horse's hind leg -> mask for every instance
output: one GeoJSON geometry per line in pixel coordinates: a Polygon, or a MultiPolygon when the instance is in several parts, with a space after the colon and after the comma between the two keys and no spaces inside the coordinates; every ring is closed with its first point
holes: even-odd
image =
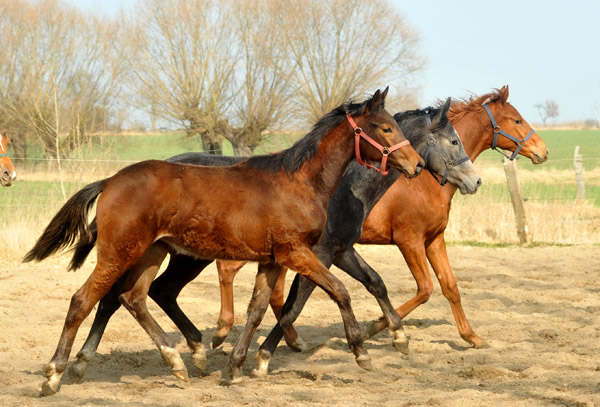
{"type": "Polygon", "coordinates": [[[190,282],[198,276],[206,266],[212,262],[212,260],[199,260],[189,256],[178,254],[172,254],[167,269],[150,285],[149,295],[163,310],[167,314],[180,330],[186,339],[188,345],[192,351],[192,360],[195,366],[200,370],[204,370],[206,366],[206,349],[202,342],[202,334],[183,312],[177,302],[177,298],[182,289],[190,282]]]}
{"type": "Polygon", "coordinates": [[[228,363],[228,367],[231,377],[231,382],[234,383],[241,381],[242,377],[242,367],[247,355],[248,348],[251,340],[255,332],[263,318],[266,311],[271,293],[279,274],[279,266],[272,263],[260,264],[256,279],[255,285],[252,298],[248,307],[247,322],[239,338],[230,355],[228,363]]]}
{"type": "Polygon", "coordinates": [[[46,396],[54,394],[59,390],[61,377],[65,369],[72,346],[78,329],[81,324],[101,298],[106,294],[125,270],[122,272],[115,271],[115,267],[108,267],[100,261],[96,266],[91,274],[83,285],[72,297],[61,336],[56,350],[51,360],[45,369],[45,376],[47,379],[42,385],[42,390],[41,395],[46,396]]]}
{"type": "Polygon", "coordinates": [[[281,317],[276,324],[260,347],[257,356],[257,368],[252,371],[252,374],[256,376],[266,376],[268,372],[268,368],[270,360],[275,351],[279,342],[284,335],[284,329],[290,328],[301,312],[308,299],[316,286],[313,282],[297,273],[291,287],[287,298],[282,308],[281,317]]]}
{"type": "MultiPolygon", "coordinates": [[[[278,278],[270,298],[269,302],[272,310],[277,319],[280,320],[284,303],[285,280],[287,272],[287,268],[280,266],[280,270],[278,278]]],[[[288,324],[283,334],[287,345],[293,350],[297,352],[303,351],[305,347],[305,344],[296,331],[292,324],[288,324]]]]}
{"type": "Polygon", "coordinates": [[[460,334],[463,339],[471,344],[476,348],[484,348],[488,344],[474,332],[466,318],[461,302],[460,294],[447,255],[445,241],[443,234],[437,237],[427,248],[427,256],[432,266],[440,284],[444,295],[450,303],[457,325],[460,334]]]}
{"type": "MultiPolygon", "coordinates": [[[[409,243],[397,242],[397,243],[412,274],[417,284],[417,294],[395,310],[402,319],[420,305],[428,301],[433,291],[433,283],[431,279],[425,248],[424,238],[416,236],[409,239],[404,236],[403,240],[409,243]]],[[[387,322],[384,317],[380,317],[379,319],[370,323],[367,329],[367,337],[372,337],[387,327],[387,322]]]]}
{"type": "Polygon", "coordinates": [[[146,304],[147,293],[151,284],[159,269],[160,265],[166,256],[168,249],[165,245],[157,242],[147,249],[143,256],[134,267],[130,268],[130,275],[125,288],[125,292],[118,297],[121,302],[144,329],[158,348],[163,358],[171,368],[171,372],[178,378],[185,381],[189,380],[187,370],[179,353],[177,352],[164,331],[152,317],[148,311],[146,304]]]}
{"type": "Polygon", "coordinates": [[[367,289],[377,300],[384,314],[385,319],[390,330],[394,338],[393,343],[394,347],[406,355],[408,352],[408,339],[404,331],[400,317],[392,305],[388,295],[386,286],[378,273],[370,267],[358,253],[352,248],[349,249],[335,256],[334,264],[343,270],[351,276],[362,283],[367,289]]]}
{"type": "Polygon", "coordinates": [[[109,292],[104,296],[100,302],[89,334],[83,346],[77,355],[77,360],[69,367],[69,377],[73,383],[81,383],[88,365],[94,356],[109,320],[114,313],[120,308],[121,304],[119,300],[119,296],[122,292],[128,273],[125,273],[111,288],[109,292]]]}
{"type": "Polygon", "coordinates": [[[234,278],[240,270],[247,262],[245,261],[226,261],[218,260],[216,262],[219,278],[221,301],[221,305],[219,317],[217,323],[217,328],[212,338],[212,348],[215,349],[222,344],[228,335],[234,322],[233,282],[234,278]]]}

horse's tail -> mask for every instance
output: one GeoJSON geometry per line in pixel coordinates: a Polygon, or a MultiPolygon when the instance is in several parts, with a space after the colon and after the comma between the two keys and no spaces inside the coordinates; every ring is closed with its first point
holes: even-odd
{"type": "Polygon", "coordinates": [[[96,243],[97,237],[97,226],[96,219],[95,217],[88,227],[88,234],[85,236],[80,236],[79,241],[75,245],[72,250],[73,252],[73,256],[69,265],[68,270],[76,270],[80,268],[83,264],[89,254],[94,247],[96,243]]]}
{"type": "Polygon", "coordinates": [[[75,255],[69,268],[74,269],[79,267],[95,243],[97,231],[93,233],[88,224],[88,214],[95,201],[102,191],[106,180],[101,180],[88,185],[72,196],[62,208],[58,212],[50,222],[31,250],[24,257],[23,262],[36,261],[40,261],[57,252],[62,249],[72,245],[77,240],[79,240],[78,246],[83,242],[93,243],[81,261],[75,263],[75,255]]]}

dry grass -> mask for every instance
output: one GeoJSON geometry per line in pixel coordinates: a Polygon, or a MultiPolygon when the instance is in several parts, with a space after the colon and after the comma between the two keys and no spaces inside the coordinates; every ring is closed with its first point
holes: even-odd
{"type": "MultiPolygon", "coordinates": [[[[0,266],[18,263],[35,242],[52,217],[64,203],[60,186],[61,174],[49,167],[30,171],[22,171],[19,175],[20,182],[48,182],[54,184],[52,192],[39,192],[45,194],[42,201],[33,203],[32,191],[18,192],[17,186],[0,190],[0,243],[3,253],[0,266]],[[8,201],[11,205],[2,205],[8,201]]],[[[500,195],[497,189],[482,190],[473,196],[455,196],[446,235],[447,242],[474,242],[486,244],[518,244],[512,206],[507,195],[500,195]]],[[[600,209],[590,202],[578,203],[569,199],[545,202],[536,200],[526,202],[528,224],[534,243],[557,244],[600,244],[600,209]]],[[[101,166],[83,166],[74,164],[63,167],[62,181],[68,180],[67,197],[87,183],[114,174],[114,168],[105,168],[101,166]]],[[[533,171],[519,171],[521,185],[534,184],[543,195],[543,187],[573,183],[574,173],[568,170],[539,170],[533,171]]],[[[486,185],[502,185],[506,182],[502,166],[479,165],[478,169],[486,185]]],[[[586,172],[586,184],[600,185],[600,168],[586,172]]]]}

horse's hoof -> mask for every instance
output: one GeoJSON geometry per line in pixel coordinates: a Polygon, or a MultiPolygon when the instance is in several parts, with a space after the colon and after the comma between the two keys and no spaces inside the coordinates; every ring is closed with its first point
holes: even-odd
{"type": "Polygon", "coordinates": [[[406,335],[402,329],[398,329],[392,333],[394,337],[392,343],[395,349],[399,351],[404,354],[409,354],[409,341],[406,335]]]}
{"type": "Polygon", "coordinates": [[[86,361],[81,360],[77,360],[70,367],[68,372],[71,382],[75,384],[79,384],[83,382],[84,377],[88,364],[86,361]]]}
{"type": "Polygon", "coordinates": [[[299,336],[296,341],[288,343],[287,344],[293,351],[298,352],[305,352],[308,348],[308,347],[307,343],[303,341],[299,336]]]}
{"type": "Polygon", "coordinates": [[[369,357],[366,353],[355,358],[357,364],[362,368],[369,371],[373,370],[372,362],[370,356],[369,357]]]}
{"type": "Polygon", "coordinates": [[[238,384],[242,382],[243,382],[243,376],[239,375],[241,376],[232,377],[229,383],[232,384],[238,384]]]}
{"type": "Polygon", "coordinates": [[[263,377],[267,376],[269,364],[271,356],[271,353],[265,350],[259,350],[256,356],[257,360],[257,368],[252,370],[252,375],[258,377],[263,377]]]}
{"type": "Polygon", "coordinates": [[[194,365],[198,370],[203,371],[206,369],[207,359],[205,346],[201,343],[193,346],[192,361],[194,365]]]}
{"type": "Polygon", "coordinates": [[[48,381],[47,381],[42,384],[42,389],[40,395],[41,397],[45,397],[53,395],[57,393],[59,389],[59,386],[54,386],[48,381]]]}
{"type": "Polygon", "coordinates": [[[182,369],[184,370],[171,370],[172,374],[182,381],[187,382],[189,381],[189,377],[188,374],[187,369],[182,369]]]}
{"type": "Polygon", "coordinates": [[[492,347],[484,340],[480,338],[476,338],[478,339],[471,341],[475,349],[488,349],[492,347]]]}
{"type": "Polygon", "coordinates": [[[251,372],[251,376],[257,378],[262,378],[267,376],[267,373],[261,370],[257,369],[253,369],[251,372]]]}
{"type": "Polygon", "coordinates": [[[219,335],[215,333],[212,338],[211,347],[213,349],[215,349],[221,345],[225,340],[227,335],[223,336],[219,335]]]}

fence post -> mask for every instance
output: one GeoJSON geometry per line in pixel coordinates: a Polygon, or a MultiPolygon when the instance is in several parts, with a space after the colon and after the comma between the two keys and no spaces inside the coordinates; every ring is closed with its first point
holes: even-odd
{"type": "Polygon", "coordinates": [[[585,199],[585,183],[584,185],[582,154],[579,154],[579,146],[576,145],[574,155],[574,165],[576,177],[577,190],[576,197],[576,202],[583,202],[585,199]]]}
{"type": "Polygon", "coordinates": [[[511,199],[515,215],[515,219],[518,236],[521,244],[530,244],[532,240],[530,233],[527,226],[524,202],[517,174],[516,161],[504,158],[504,168],[506,176],[511,199]]]}

